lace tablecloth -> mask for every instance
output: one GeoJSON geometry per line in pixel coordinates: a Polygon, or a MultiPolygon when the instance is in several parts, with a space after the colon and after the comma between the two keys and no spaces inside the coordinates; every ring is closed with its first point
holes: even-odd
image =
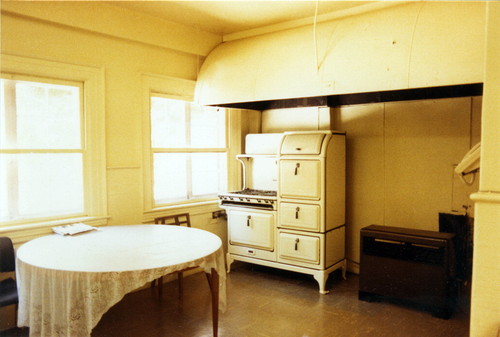
{"type": "Polygon", "coordinates": [[[92,329],[97,325],[103,314],[130,292],[162,276],[178,270],[198,266],[208,273],[214,268],[219,276],[219,309],[224,312],[226,305],[226,294],[225,285],[226,275],[221,238],[209,232],[193,228],[159,225],[135,225],[131,226],[114,226],[102,227],[98,230],[74,236],[50,235],[33,240],[20,247],[17,252],[17,279],[19,292],[18,327],[29,326],[30,336],[49,337],[69,336],[73,337],[90,336],[92,329]]]}

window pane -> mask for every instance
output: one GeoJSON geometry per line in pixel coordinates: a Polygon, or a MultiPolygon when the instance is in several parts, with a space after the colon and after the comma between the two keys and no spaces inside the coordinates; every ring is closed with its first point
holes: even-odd
{"type": "Polygon", "coordinates": [[[76,86],[60,85],[23,81],[1,79],[2,100],[0,121],[2,134],[0,141],[0,147],[6,149],[78,149],[82,148],[80,121],[81,117],[80,108],[80,88],[76,86]]]}
{"type": "Polygon", "coordinates": [[[193,197],[210,196],[216,195],[226,189],[226,155],[219,153],[191,153],[192,165],[191,164],[192,172],[192,193],[193,197]]]}
{"type": "Polygon", "coordinates": [[[225,114],[224,109],[203,107],[192,105],[191,108],[191,147],[198,148],[224,148],[226,143],[225,136],[225,114]]]}
{"type": "Polygon", "coordinates": [[[186,101],[175,100],[158,97],[151,97],[151,140],[153,148],[184,148],[188,147],[187,141],[186,116],[186,101]]]}
{"type": "Polygon", "coordinates": [[[30,218],[76,214],[82,214],[84,210],[83,189],[83,163],[81,154],[1,154],[0,159],[0,176],[1,188],[0,215],[1,221],[5,221],[30,218]]]}
{"type": "Polygon", "coordinates": [[[154,199],[156,204],[158,204],[203,197],[215,196],[220,192],[226,189],[226,157],[225,153],[158,153],[154,155],[154,199]]]}
{"type": "Polygon", "coordinates": [[[225,113],[224,109],[198,106],[189,102],[159,97],[151,97],[151,139],[153,148],[223,148],[226,146],[225,119],[225,113]]]}
{"type": "Polygon", "coordinates": [[[183,153],[162,153],[160,154],[154,154],[154,197],[155,203],[164,203],[179,200],[186,200],[188,196],[187,175],[188,155],[183,153]]]}

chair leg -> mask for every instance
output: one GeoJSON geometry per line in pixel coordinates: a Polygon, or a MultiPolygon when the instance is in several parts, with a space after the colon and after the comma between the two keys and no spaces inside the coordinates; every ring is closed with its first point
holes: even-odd
{"type": "Polygon", "coordinates": [[[182,300],[183,298],[183,274],[182,272],[178,272],[178,281],[179,299],[182,300]]]}

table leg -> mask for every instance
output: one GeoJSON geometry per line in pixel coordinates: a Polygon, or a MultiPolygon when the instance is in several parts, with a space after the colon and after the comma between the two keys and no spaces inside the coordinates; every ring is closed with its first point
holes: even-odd
{"type": "Polygon", "coordinates": [[[157,280],[158,285],[158,289],[159,299],[162,300],[163,296],[163,276],[161,277],[157,280]]]}
{"type": "Polygon", "coordinates": [[[211,273],[209,279],[210,279],[209,283],[211,292],[212,304],[212,310],[213,330],[213,336],[216,337],[218,336],[218,327],[219,293],[219,275],[215,269],[211,269],[211,273]]]}

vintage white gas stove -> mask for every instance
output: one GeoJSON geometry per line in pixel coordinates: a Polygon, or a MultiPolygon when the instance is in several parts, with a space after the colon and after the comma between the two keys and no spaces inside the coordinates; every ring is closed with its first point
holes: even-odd
{"type": "Polygon", "coordinates": [[[251,134],[246,137],[245,153],[236,157],[242,162],[244,181],[244,190],[219,194],[220,203],[228,215],[228,270],[234,260],[248,262],[313,275],[319,285],[320,293],[326,294],[325,283],[330,273],[341,267],[344,278],[346,269],[345,248],[345,133],[332,131],[315,131],[313,132],[289,132],[282,134],[251,134]]]}

